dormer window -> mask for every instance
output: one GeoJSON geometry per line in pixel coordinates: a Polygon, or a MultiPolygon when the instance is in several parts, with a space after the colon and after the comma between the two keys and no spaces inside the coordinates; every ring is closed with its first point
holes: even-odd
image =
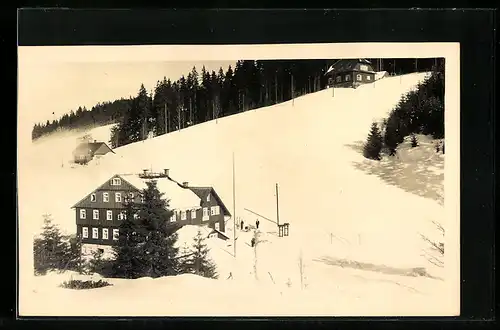
{"type": "Polygon", "coordinates": [[[121,179],[119,178],[113,178],[112,181],[112,185],[118,186],[116,185],[121,185],[121,179]]]}
{"type": "Polygon", "coordinates": [[[209,201],[210,203],[210,194],[208,194],[206,199],[208,203],[209,201]]]}
{"type": "Polygon", "coordinates": [[[363,71],[368,71],[368,66],[366,65],[360,65],[360,70],[363,71]]]}
{"type": "Polygon", "coordinates": [[[96,195],[97,194],[93,193],[91,195],[91,202],[96,202],[97,198],[96,199],[96,195]]]}

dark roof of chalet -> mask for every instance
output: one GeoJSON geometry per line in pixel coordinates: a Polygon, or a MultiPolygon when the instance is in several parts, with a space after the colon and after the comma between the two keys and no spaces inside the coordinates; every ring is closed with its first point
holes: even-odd
{"type": "Polygon", "coordinates": [[[194,187],[188,186],[187,189],[189,189],[197,195],[201,199],[205,199],[210,192],[212,192],[214,196],[217,200],[219,204],[223,209],[224,213],[229,216],[231,216],[231,214],[225,205],[222,200],[218,195],[213,187],[194,187]]]}
{"type": "Polygon", "coordinates": [[[85,142],[81,143],[75,148],[74,153],[88,152],[86,151],[89,150],[92,154],[102,146],[106,146],[110,151],[114,153],[114,152],[106,143],[102,142],[85,142]]]}
{"type": "Polygon", "coordinates": [[[357,64],[360,63],[371,65],[371,62],[366,59],[341,59],[334,63],[327,72],[327,74],[333,71],[336,72],[343,72],[350,71],[354,70],[357,64]]]}

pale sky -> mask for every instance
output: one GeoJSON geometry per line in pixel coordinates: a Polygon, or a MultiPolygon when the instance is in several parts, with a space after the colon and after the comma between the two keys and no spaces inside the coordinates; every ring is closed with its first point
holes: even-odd
{"type": "Polygon", "coordinates": [[[80,106],[85,106],[89,109],[99,102],[110,101],[124,97],[135,96],[142,82],[149,93],[155,87],[157,80],[162,80],[164,76],[174,81],[184,74],[186,76],[195,65],[200,74],[203,64],[207,70],[217,71],[222,66],[225,72],[230,64],[234,69],[235,61],[178,61],[110,62],[84,62],[80,63],[72,62],[27,63],[19,68],[20,73],[19,82],[21,87],[19,93],[19,105],[23,110],[22,115],[33,124],[36,122],[57,119],[62,115],[76,109],[80,106]]]}

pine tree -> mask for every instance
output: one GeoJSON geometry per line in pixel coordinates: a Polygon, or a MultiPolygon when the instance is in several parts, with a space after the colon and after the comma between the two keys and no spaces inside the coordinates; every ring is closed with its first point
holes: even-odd
{"type": "Polygon", "coordinates": [[[114,256],[113,271],[116,276],[127,278],[135,278],[143,276],[142,265],[138,254],[141,242],[138,235],[139,229],[139,224],[136,218],[137,212],[137,207],[132,199],[127,198],[124,203],[125,209],[123,215],[124,217],[118,229],[119,229],[118,242],[113,248],[114,256]]]}
{"type": "Polygon", "coordinates": [[[411,147],[414,148],[418,146],[419,145],[418,142],[417,138],[415,134],[412,134],[411,137],[411,147]]]}
{"type": "Polygon", "coordinates": [[[139,221],[139,238],[141,242],[140,250],[138,255],[143,266],[144,276],[154,277],[174,275],[178,273],[179,266],[177,258],[178,250],[175,246],[178,237],[176,232],[179,227],[169,221],[172,212],[168,208],[168,201],[163,198],[163,194],[158,190],[156,180],[147,181],[147,186],[142,193],[145,202],[139,205],[137,214],[139,221]]]}
{"type": "Polygon", "coordinates": [[[395,115],[391,115],[389,118],[385,127],[384,136],[384,145],[388,148],[390,157],[396,155],[396,149],[400,140],[400,133],[399,129],[400,125],[400,119],[395,115]]]}
{"type": "Polygon", "coordinates": [[[377,160],[381,160],[380,154],[382,147],[382,137],[379,129],[375,121],[371,126],[371,130],[366,143],[364,147],[364,157],[371,159],[377,160]]]}
{"type": "Polygon", "coordinates": [[[48,271],[57,269],[62,270],[66,268],[71,255],[71,250],[66,237],[62,235],[58,226],[54,225],[51,215],[44,215],[44,223],[40,237],[35,238],[34,243],[34,267],[36,275],[43,275],[48,271]]]}
{"type": "Polygon", "coordinates": [[[79,272],[80,274],[83,273],[84,261],[83,263],[82,254],[82,243],[81,236],[79,235],[75,235],[77,236],[72,237],[69,242],[70,246],[70,257],[69,257],[67,269],[69,270],[73,270],[79,272]]]}
{"type": "Polygon", "coordinates": [[[200,230],[198,230],[197,235],[193,238],[194,241],[191,248],[189,257],[185,258],[181,265],[183,272],[190,273],[214,279],[218,278],[215,265],[208,255],[210,250],[207,246],[205,242],[205,238],[202,234],[200,230]]]}

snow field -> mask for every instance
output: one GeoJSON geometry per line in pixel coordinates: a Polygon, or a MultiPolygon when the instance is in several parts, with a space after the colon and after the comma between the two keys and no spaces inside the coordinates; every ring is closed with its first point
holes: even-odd
{"type": "MultiPolygon", "coordinates": [[[[389,77],[355,89],[328,89],[279,104],[207,122],[175,132],[118,148],[98,161],[94,160],[87,166],[70,166],[63,162],[70,159],[78,134],[65,133],[63,138],[49,137],[19,151],[19,211],[21,288],[26,294],[23,309],[43,313],[75,313],[115,315],[139,315],[143,313],[182,315],[205,313],[210,315],[372,315],[392,313],[410,315],[414,308],[431,314],[440,307],[432,304],[433,297],[442,296],[442,281],[421,277],[400,276],[330,265],[323,260],[346,260],[401,269],[424,266],[435,277],[443,271],[433,268],[421,254],[426,246],[418,234],[439,237],[432,221],[443,222],[444,210],[437,202],[405,191],[355,167],[355,163],[366,160],[350,146],[365,139],[371,123],[385,117],[403,95],[427,75],[418,73],[397,77],[389,77]],[[193,185],[212,185],[232,213],[232,153],[235,157],[236,199],[236,215],[252,225],[259,217],[263,242],[258,245],[258,282],[253,274],[254,250],[248,246],[253,233],[237,233],[237,258],[232,257],[232,222],[227,222],[229,241],[207,240],[220,275],[220,280],[210,280],[188,275],[160,279],[112,280],[115,286],[81,292],[46,288],[44,299],[70,301],[64,308],[39,303],[40,291],[35,299],[31,293],[32,288],[41,288],[44,279],[32,278],[32,236],[40,231],[43,213],[51,213],[63,230],[73,234],[76,228],[74,210],[69,208],[115,173],[139,173],[146,167],[158,172],[169,167],[171,176],[178,181],[188,181],[193,185]],[[278,238],[276,225],[246,210],[247,209],[276,221],[275,183],[279,185],[280,222],[290,222],[290,237],[278,238]],[[300,290],[299,256],[302,252],[307,290],[300,290]],[[84,309],[78,307],[76,301],[100,300],[84,309]],[[143,300],[153,307],[142,312],[137,306],[143,300]],[[401,304],[401,299],[409,299],[408,305],[401,304]],[[231,271],[235,280],[226,280],[231,271]],[[130,304],[126,297],[134,297],[134,303],[130,304]],[[251,304],[258,296],[261,304],[251,304]],[[196,295],[200,306],[193,302],[196,295]]],[[[92,138],[105,142],[109,141],[109,126],[91,130],[92,138]]],[[[179,243],[191,243],[194,230],[184,226],[181,230],[179,243]]]]}

